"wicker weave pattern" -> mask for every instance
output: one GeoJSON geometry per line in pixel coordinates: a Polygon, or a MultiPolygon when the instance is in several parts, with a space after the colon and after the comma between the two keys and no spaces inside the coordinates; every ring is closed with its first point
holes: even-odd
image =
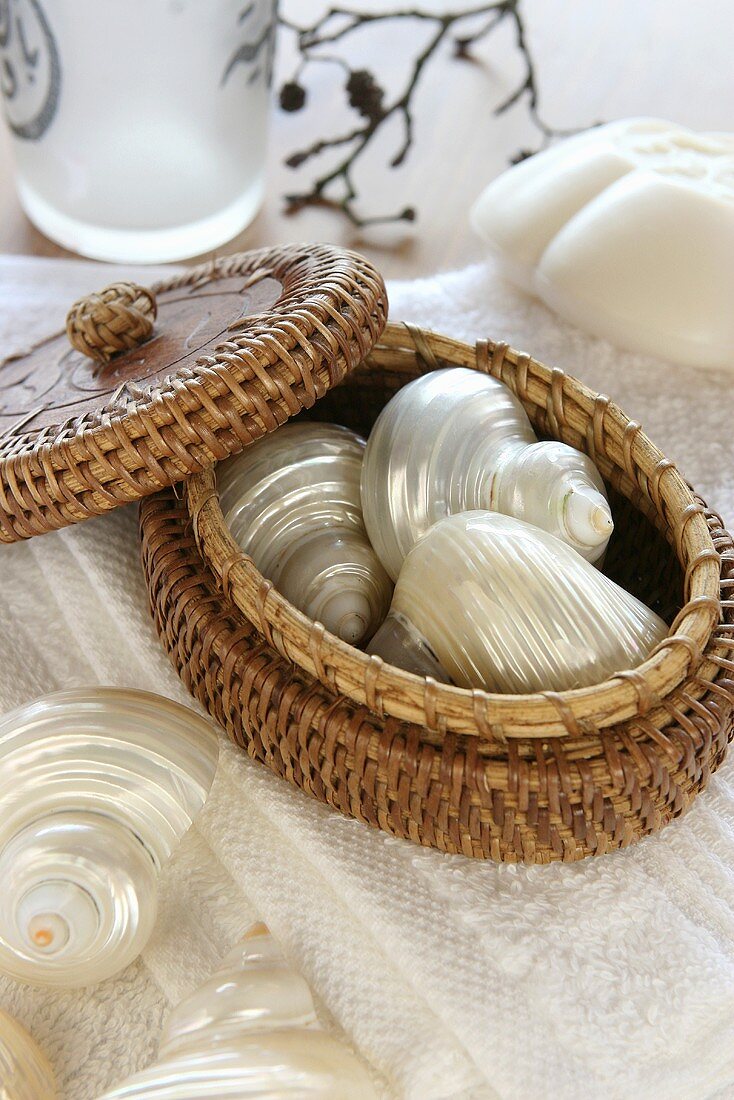
{"type": "Polygon", "coordinates": [[[607,565],[609,573],[672,621],[670,638],[645,665],[585,691],[523,697],[495,696],[419,681],[336,642],[286,604],[216,526],[216,494],[209,476],[196,477],[180,499],[170,492],[144,502],[140,511],[143,560],[156,627],[184,681],[237,742],[273,770],[344,813],[420,843],[473,856],[538,863],[605,853],[653,832],[686,810],[722,759],[734,727],[734,549],[719,517],[711,513],[655,448],[609,401],[503,345],[481,344],[475,349],[400,326],[391,326],[369,361],[315,407],[312,416],[340,421],[365,432],[391,393],[422,370],[453,362],[493,370],[516,390],[538,429],[590,449],[611,485],[617,526],[607,565]],[[346,676],[342,655],[360,671],[346,676]]]}
{"type": "MultiPolygon", "coordinates": [[[[501,861],[548,862],[602,854],[656,831],[685,811],[723,758],[731,732],[732,683],[723,680],[713,685],[699,702],[682,689],[668,702],[673,719],[663,732],[645,718],[582,737],[499,743],[478,737],[447,734],[442,737],[416,725],[380,716],[330,692],[278,654],[224,595],[199,555],[186,505],[170,489],[141,503],[142,554],[155,624],[164,645],[188,689],[249,755],[303,790],[345,814],[393,834],[449,852],[501,861]]],[[[721,550],[731,552],[731,541],[711,515],[711,532],[721,550]]],[[[734,559],[730,560],[724,583],[734,587],[734,559]]],[[[729,632],[727,645],[734,659],[734,632],[729,632]]]]}
{"type": "MultiPolygon", "coordinates": [[[[266,249],[232,256],[195,267],[153,286],[156,293],[233,276],[271,277],[283,283],[283,294],[271,312],[246,318],[213,355],[202,355],[184,377],[174,373],[160,385],[140,387],[133,400],[128,394],[102,412],[24,435],[22,428],[0,438],[0,542],[12,542],[96,515],[175,483],[237,451],[304,408],[308,408],[367,354],[384,327],[387,309],[385,286],[375,268],[360,256],[325,244],[266,249]]],[[[96,305],[94,324],[71,319],[79,339],[94,330],[106,348],[105,333],[113,340],[118,323],[103,312],[111,307],[104,301],[96,305]]]]}
{"type": "Polygon", "coordinates": [[[116,353],[134,348],[151,336],[157,311],[155,298],[148,289],[130,282],[119,282],[110,285],[102,292],[86,296],[75,303],[67,316],[66,331],[70,342],[77,350],[101,363],[107,363],[116,353]]]}
{"type": "MultiPolygon", "coordinates": [[[[201,556],[221,583],[223,590],[280,653],[318,679],[326,687],[374,710],[442,732],[481,733],[496,739],[573,734],[631,719],[651,700],[665,697],[695,671],[706,683],[721,671],[701,658],[720,616],[719,593],[720,564],[701,504],[676,469],[609,399],[592,393],[575,380],[501,344],[478,343],[477,348],[400,325],[389,324],[369,366],[388,372],[393,390],[421,371],[452,364],[488,371],[505,381],[520,398],[537,430],[589,451],[610,485],[631,501],[674,542],[678,558],[686,572],[686,601],[669,636],[633,677],[626,673],[602,684],[557,695],[549,692],[524,696],[496,695],[450,687],[404,673],[349,647],[298,612],[269,584],[237,546],[223,522],[212,469],[191,479],[188,498],[201,556]]],[[[659,708],[650,712],[653,722],[666,720],[659,708]]],[[[385,377],[375,383],[384,390],[385,377]]]]}

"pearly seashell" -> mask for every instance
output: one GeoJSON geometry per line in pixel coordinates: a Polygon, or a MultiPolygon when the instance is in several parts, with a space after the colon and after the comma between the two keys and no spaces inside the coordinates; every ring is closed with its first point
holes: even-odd
{"type": "Polygon", "coordinates": [[[204,1097],[230,1098],[266,1097],[270,1100],[307,1097],[319,1100],[376,1100],[376,1095],[364,1066],[342,1043],[319,1028],[310,991],[304,979],[289,966],[264,925],[255,925],[240,945],[224,959],[216,973],[172,1012],[164,1032],[157,1063],[107,1093],[99,1100],[199,1100],[204,1097]]]}
{"type": "Polygon", "coordinates": [[[243,453],[219,465],[217,475],[222,512],[235,540],[290,602],[346,642],[357,646],[367,641],[382,621],[389,607],[392,586],[367,538],[361,511],[360,476],[365,444],[359,436],[345,428],[329,424],[293,423],[247,447],[243,453]]]}
{"type": "Polygon", "coordinates": [[[450,514],[477,509],[490,509],[513,515],[553,533],[591,561],[601,559],[614,526],[600,474],[588,456],[560,442],[538,442],[525,411],[506,385],[489,376],[467,368],[447,368],[421,376],[397,392],[378,417],[368,441],[362,472],[362,503],[367,531],[374,547],[391,577],[396,580],[406,553],[432,524],[450,514]]]}
{"type": "Polygon", "coordinates": [[[476,201],[471,215],[474,228],[489,244],[507,278],[580,327],[630,349],[664,357],[686,365],[731,369],[734,331],[734,134],[695,132],[667,121],[634,117],[591,129],[513,166],[490,183],[476,201]]]}
{"type": "Polygon", "coordinates": [[[143,949],[155,922],[158,872],[204,803],[214,777],[219,747],[211,723],[168,699],[142,691],[87,688],[45,696],[0,718],[0,970],[19,981],[42,985],[83,986],[104,980],[127,966],[143,949]]]}
{"type": "Polygon", "coordinates": [[[52,1069],[45,1056],[32,1038],[11,1016],[0,1010],[0,1100],[55,1100],[57,1095],[52,1069]]]}
{"type": "Polygon", "coordinates": [[[661,618],[555,537],[520,520],[487,511],[474,511],[450,516],[432,527],[407,556],[397,583],[389,616],[370,644],[368,651],[417,673],[499,693],[527,693],[563,690],[596,684],[619,672],[638,667],[669,631],[661,618]]]}

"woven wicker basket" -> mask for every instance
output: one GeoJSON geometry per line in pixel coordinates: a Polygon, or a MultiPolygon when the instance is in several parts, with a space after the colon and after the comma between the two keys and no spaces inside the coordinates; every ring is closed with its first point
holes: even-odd
{"type": "Polygon", "coordinates": [[[42,338],[30,350],[0,362],[0,543],[20,540],[90,518],[169,486],[229,456],[318,400],[366,355],[383,329],[388,309],[384,281],[371,263],[359,255],[324,243],[280,246],[227,256],[183,270],[147,288],[118,282],[75,303],[68,317],[66,331],[42,338]]]}
{"type": "Polygon", "coordinates": [[[222,520],[213,470],[196,475],[178,497],[172,490],[141,504],[143,560],[157,629],[183,679],[238,744],[282,776],[345,813],[422,844],[472,856],[531,863],[576,859],[628,845],[684,812],[721,761],[732,733],[734,692],[734,562],[732,542],[719,517],[709,511],[672,465],[614,404],[569,377],[499,343],[482,341],[473,347],[408,326],[391,324],[369,359],[319,402],[309,416],[343,423],[366,433],[389,397],[418,373],[448,365],[471,366],[505,381],[522,402],[538,432],[586,450],[594,458],[609,486],[617,523],[604,570],[670,621],[670,634],[642,666],[595,686],[562,693],[510,696],[460,689],[412,676],[346,645],[289,605],[238,548],[222,520]]]}

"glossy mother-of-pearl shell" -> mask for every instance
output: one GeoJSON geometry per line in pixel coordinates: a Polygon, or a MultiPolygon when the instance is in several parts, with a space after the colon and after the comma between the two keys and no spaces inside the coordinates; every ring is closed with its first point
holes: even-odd
{"type": "Polygon", "coordinates": [[[365,533],[360,496],[360,476],[365,444],[361,437],[343,427],[328,424],[302,423],[287,425],[260,440],[216,468],[221,507],[233,536],[262,572],[291,603],[345,641],[356,646],[366,642],[383,619],[389,606],[392,586],[365,533]]]}
{"type": "Polygon", "coordinates": [[[259,924],[225,960],[215,974],[172,1012],[165,1030],[156,1063],[106,1094],[99,1100],[199,1100],[203,1097],[232,1098],[266,1097],[270,1100],[306,1100],[376,1100],[376,1095],[364,1067],[348,1048],[320,1028],[308,984],[289,966],[265,927],[259,924]]]}
{"type": "Polygon", "coordinates": [[[141,691],[89,688],[47,695],[0,718],[0,969],[17,980],[34,984],[81,986],[98,982],[118,972],[140,954],[155,922],[158,872],[204,803],[214,777],[219,744],[211,724],[187,708],[162,697],[141,691]]]}
{"type": "Polygon", "coordinates": [[[30,1035],[8,1014],[0,1010],[0,1100],[54,1100],[57,1096],[52,1069],[46,1058],[30,1035]]]}
{"type": "Polygon", "coordinates": [[[538,442],[523,407],[505,384],[469,368],[447,368],[421,376],[399,390],[382,411],[370,435],[363,464],[361,490],[365,524],[373,546],[391,577],[396,579],[405,556],[423,533],[434,523],[448,515],[475,509],[492,509],[532,522],[568,542],[589,560],[596,561],[603,555],[613,527],[602,480],[592,461],[585,454],[557,441],[538,442]]]}
{"type": "MultiPolygon", "coordinates": [[[[639,666],[668,632],[662,619],[554,536],[519,520],[496,513],[477,511],[450,516],[432,527],[408,555],[398,579],[390,614],[368,649],[393,663],[411,654],[411,644],[440,663],[427,671],[437,677],[441,666],[456,685],[504,693],[529,693],[546,690],[557,691],[600,683],[613,674],[639,666]]],[[[413,663],[410,670],[423,671],[413,663]]]]}
{"type": "Polygon", "coordinates": [[[731,369],[734,364],[734,144],[733,133],[698,133],[662,119],[632,118],[589,129],[508,169],[488,185],[474,205],[471,222],[496,255],[503,273],[523,290],[536,295],[566,319],[621,346],[693,366],[731,369]]]}

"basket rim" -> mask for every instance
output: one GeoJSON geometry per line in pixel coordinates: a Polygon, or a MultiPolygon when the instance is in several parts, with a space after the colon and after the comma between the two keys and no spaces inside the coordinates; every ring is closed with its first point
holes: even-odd
{"type": "Polygon", "coordinates": [[[376,713],[419,724],[435,731],[477,735],[497,740],[578,736],[639,716],[662,725],[671,718],[664,701],[685,679],[697,674],[690,691],[702,696],[704,680],[716,678],[722,669],[704,653],[721,616],[720,559],[709,530],[705,506],[674,466],[617,405],[557,368],[551,368],[500,341],[480,340],[475,346],[407,324],[390,322],[366,362],[369,367],[393,366],[400,360],[424,372],[444,366],[464,366],[491,374],[508,385],[523,404],[545,409],[551,434],[588,452],[606,476],[615,475],[616,486],[668,534],[685,575],[685,602],[665,638],[641,666],[623,671],[598,684],[562,692],[505,695],[447,685],[412,674],[349,646],[287,602],[236,544],[223,519],[213,468],[196,475],[186,484],[186,501],[199,551],[228,597],[276,649],[331,690],[376,713]]]}

